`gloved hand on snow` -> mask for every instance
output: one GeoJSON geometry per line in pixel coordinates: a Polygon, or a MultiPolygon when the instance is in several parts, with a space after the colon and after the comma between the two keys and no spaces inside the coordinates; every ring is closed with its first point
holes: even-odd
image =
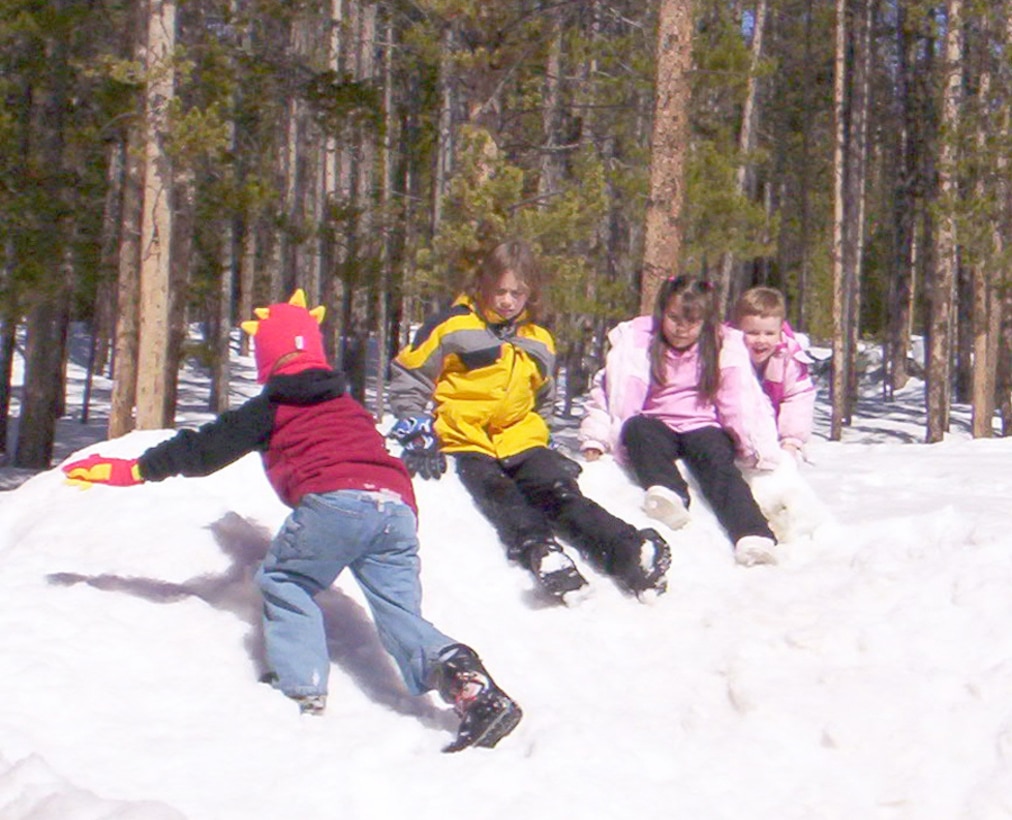
{"type": "Polygon", "coordinates": [[[143,483],[137,459],[110,458],[94,454],[86,458],[64,464],[61,468],[67,477],[68,482],[88,486],[95,483],[124,487],[143,483]]]}
{"type": "Polygon", "coordinates": [[[446,457],[440,451],[440,443],[432,428],[433,419],[430,415],[402,418],[393,425],[387,436],[401,443],[402,449],[401,457],[411,476],[418,476],[424,479],[439,479],[447,469],[446,457]]]}

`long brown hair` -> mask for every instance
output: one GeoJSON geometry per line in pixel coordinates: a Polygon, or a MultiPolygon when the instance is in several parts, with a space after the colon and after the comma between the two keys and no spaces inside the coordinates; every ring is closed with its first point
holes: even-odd
{"type": "Polygon", "coordinates": [[[528,290],[528,295],[525,309],[529,317],[533,320],[537,319],[541,302],[541,293],[542,279],[540,268],[530,247],[525,241],[518,239],[509,239],[496,246],[484,259],[476,271],[468,290],[468,295],[483,307],[490,301],[490,296],[504,273],[511,271],[528,290]]]}
{"type": "Polygon", "coordinates": [[[650,348],[652,380],[662,386],[665,382],[664,358],[669,346],[663,334],[663,320],[672,300],[679,299],[681,311],[685,318],[691,321],[703,321],[698,341],[701,367],[699,376],[698,389],[707,400],[713,402],[720,384],[719,356],[721,344],[720,326],[715,287],[710,281],[698,277],[683,275],[667,279],[659,288],[653,311],[653,337],[650,348]]]}

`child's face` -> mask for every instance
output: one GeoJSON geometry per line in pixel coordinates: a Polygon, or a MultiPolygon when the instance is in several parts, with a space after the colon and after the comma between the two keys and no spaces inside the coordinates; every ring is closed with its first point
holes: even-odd
{"type": "Polygon", "coordinates": [[[686,316],[683,309],[681,297],[676,296],[669,301],[662,320],[662,331],[664,338],[668,345],[677,350],[684,350],[696,343],[700,335],[703,323],[702,318],[694,319],[686,316]]]}
{"type": "Polygon", "coordinates": [[[766,316],[750,315],[742,318],[740,322],[740,329],[743,333],[746,345],[749,351],[750,357],[755,366],[761,366],[767,361],[781,342],[782,334],[782,318],[775,316],[766,316]]]}
{"type": "Polygon", "coordinates": [[[485,297],[487,302],[485,307],[492,310],[506,322],[515,318],[525,309],[529,295],[529,291],[526,285],[522,283],[512,271],[506,270],[497,283],[485,297]]]}

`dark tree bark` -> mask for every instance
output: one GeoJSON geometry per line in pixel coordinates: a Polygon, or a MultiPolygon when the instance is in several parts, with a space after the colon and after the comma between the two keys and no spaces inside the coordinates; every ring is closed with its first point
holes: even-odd
{"type": "Polygon", "coordinates": [[[682,241],[682,213],[685,194],[685,168],[691,91],[689,75],[692,65],[694,3],[689,0],[660,0],[656,56],[656,75],[653,132],[651,142],[650,191],[645,221],[643,278],[640,287],[640,312],[645,313],[652,311],[656,294],[664,279],[679,270],[682,241]]]}
{"type": "Polygon", "coordinates": [[[928,443],[940,442],[949,426],[949,415],[953,317],[956,273],[959,265],[959,252],[956,233],[957,156],[954,136],[957,132],[960,116],[963,52],[962,29],[962,0],[946,0],[947,26],[945,40],[945,86],[942,110],[942,126],[945,137],[940,143],[938,166],[938,180],[941,211],[936,240],[937,268],[929,288],[929,325],[927,363],[927,412],[926,439],[928,443]]]}

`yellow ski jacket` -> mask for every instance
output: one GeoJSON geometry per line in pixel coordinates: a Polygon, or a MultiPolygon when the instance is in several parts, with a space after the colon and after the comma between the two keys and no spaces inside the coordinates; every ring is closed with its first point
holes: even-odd
{"type": "Polygon", "coordinates": [[[480,452],[501,460],[535,446],[547,446],[555,393],[554,374],[556,352],[554,339],[547,330],[527,320],[526,313],[509,323],[492,324],[482,316],[471,298],[461,294],[449,309],[427,321],[391,364],[390,403],[398,418],[425,414],[433,404],[434,428],[445,452],[480,452]]]}

